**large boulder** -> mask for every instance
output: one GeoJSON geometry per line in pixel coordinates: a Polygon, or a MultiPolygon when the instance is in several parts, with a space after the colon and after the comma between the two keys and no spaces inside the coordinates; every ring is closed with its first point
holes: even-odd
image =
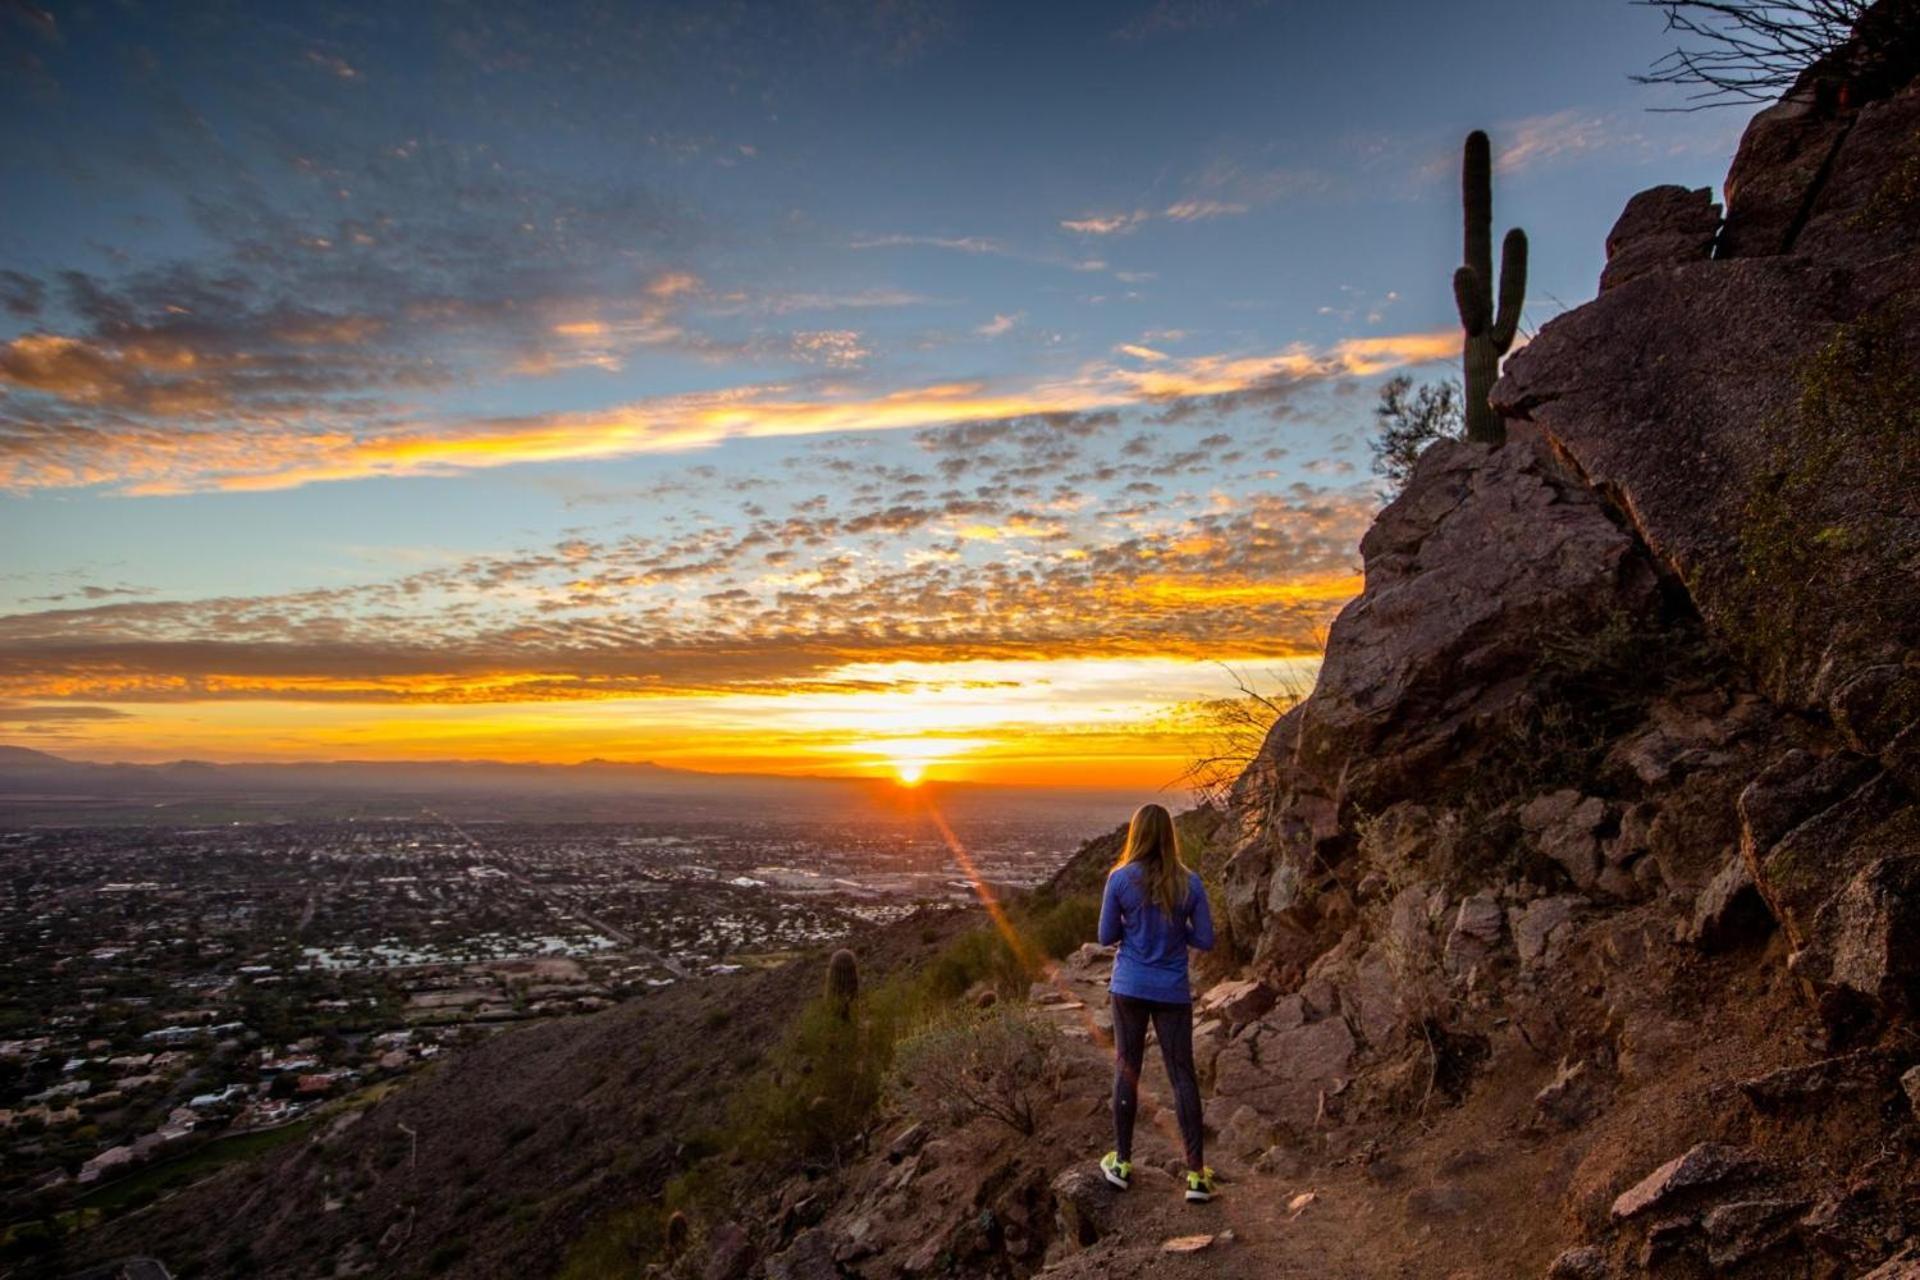
{"type": "Polygon", "coordinates": [[[1834,1025],[1847,1026],[1914,1009],[1920,990],[1920,815],[1903,785],[1868,759],[1844,752],[1821,757],[1793,749],[1760,774],[1740,796],[1741,854],[1757,889],[1793,944],[1792,971],[1809,987],[1834,1025]]]}
{"type": "MultiPolygon", "coordinates": [[[[1920,92],[1892,92],[1884,68],[1864,81],[1838,66],[1816,69],[1786,101],[1755,118],[1727,180],[1728,217],[1716,258],[1610,274],[1601,297],[1554,320],[1508,362],[1492,397],[1502,414],[1534,425],[1631,524],[1663,567],[1684,586],[1706,623],[1777,703],[1831,716],[1865,753],[1881,753],[1920,718],[1920,589],[1920,364],[1920,309],[1904,304],[1920,287],[1920,92]]],[[[1667,188],[1636,198],[1640,222],[1656,227],[1687,203],[1667,188]]]]}
{"type": "Polygon", "coordinates": [[[1485,768],[1489,754],[1516,750],[1511,729],[1552,694],[1542,671],[1542,652],[1653,617],[1661,609],[1658,575],[1633,538],[1537,435],[1521,428],[1503,449],[1443,440],[1424,453],[1404,494],[1386,508],[1363,540],[1366,588],[1334,621],[1317,686],[1270,732],[1260,759],[1239,784],[1235,807],[1258,815],[1228,866],[1226,900],[1235,935],[1266,971],[1298,974],[1331,939],[1324,919],[1346,903],[1319,883],[1325,870],[1353,852],[1355,813],[1379,813],[1402,801],[1461,802],[1498,783],[1502,767],[1485,768]]]}

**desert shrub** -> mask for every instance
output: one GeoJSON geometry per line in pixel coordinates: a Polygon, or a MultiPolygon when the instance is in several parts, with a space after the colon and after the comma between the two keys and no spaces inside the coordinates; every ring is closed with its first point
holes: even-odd
{"type": "Polygon", "coordinates": [[[987,1010],[959,1009],[947,1011],[917,1029],[899,1044],[891,1082],[911,1110],[924,1119],[963,1123],[984,1115],[1030,1137],[1037,1125],[1038,1108],[1057,1083],[1058,1054],[1056,1033],[1023,1010],[997,1004],[987,1010]]]}
{"type": "Polygon", "coordinates": [[[733,1101],[726,1145],[757,1159],[834,1157],[861,1136],[881,1093],[901,1024],[919,1014],[922,999],[916,986],[895,982],[845,1003],[825,994],[809,1002],[795,1020],[784,1043],[770,1056],[770,1070],[743,1087],[733,1101]]]}
{"type": "Polygon", "coordinates": [[[1369,443],[1375,474],[1381,476],[1389,499],[1403,491],[1419,458],[1429,445],[1441,439],[1464,439],[1465,427],[1461,384],[1451,379],[1416,386],[1410,376],[1398,375],[1382,384],[1375,409],[1376,433],[1369,443]]]}
{"type": "Polygon", "coordinates": [[[1096,898],[1076,896],[1053,903],[1037,914],[1025,926],[1035,950],[1049,958],[1059,958],[1069,954],[1083,944],[1094,940],[1100,907],[1096,898]]]}
{"type": "Polygon", "coordinates": [[[641,1274],[649,1263],[666,1257],[669,1252],[669,1234],[674,1217],[681,1215],[683,1228],[697,1219],[690,1211],[702,1206],[702,1188],[712,1186],[711,1180],[694,1175],[682,1175],[668,1182],[657,1198],[623,1207],[599,1217],[582,1233],[567,1254],[557,1280],[600,1280],[604,1277],[641,1274]]]}
{"type": "Polygon", "coordinates": [[[1031,966],[1018,955],[1006,938],[990,926],[960,936],[941,950],[923,969],[918,982],[929,1001],[936,1003],[957,999],[977,983],[985,982],[1004,994],[1017,994],[1031,979],[1031,966]]]}

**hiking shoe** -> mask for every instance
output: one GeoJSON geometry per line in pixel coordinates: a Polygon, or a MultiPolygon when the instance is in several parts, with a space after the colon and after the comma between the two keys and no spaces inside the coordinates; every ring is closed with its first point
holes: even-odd
{"type": "Polygon", "coordinates": [[[1214,1170],[1208,1167],[1201,1170],[1188,1172],[1185,1200],[1192,1203],[1203,1203],[1211,1200],[1214,1196],[1216,1189],[1214,1170]]]}
{"type": "Polygon", "coordinates": [[[1100,1168],[1106,1180],[1115,1187],[1124,1190],[1130,1188],[1131,1162],[1120,1160],[1116,1152],[1109,1152],[1100,1160],[1100,1168]]]}

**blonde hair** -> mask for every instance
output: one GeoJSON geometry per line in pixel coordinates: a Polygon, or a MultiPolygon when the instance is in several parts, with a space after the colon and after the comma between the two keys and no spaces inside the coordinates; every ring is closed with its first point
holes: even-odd
{"type": "Polygon", "coordinates": [[[1170,811],[1156,802],[1140,806],[1131,819],[1124,848],[1116,867],[1139,863],[1142,867],[1149,898],[1170,915],[1175,915],[1184,907],[1189,889],[1189,872],[1181,856],[1178,833],[1170,811]]]}

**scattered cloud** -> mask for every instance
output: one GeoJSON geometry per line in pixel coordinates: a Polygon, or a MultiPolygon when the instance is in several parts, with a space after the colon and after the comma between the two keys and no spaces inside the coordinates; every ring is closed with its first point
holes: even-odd
{"type": "Polygon", "coordinates": [[[1005,335],[1013,330],[1024,316],[1024,311],[1010,314],[995,314],[992,319],[976,327],[974,331],[979,336],[990,338],[997,338],[1005,335]]]}
{"type": "Polygon", "coordinates": [[[839,292],[825,291],[770,292],[762,294],[730,293],[716,298],[714,312],[721,315],[751,312],[774,315],[782,315],[818,311],[857,310],[906,307],[938,304],[939,299],[912,291],[888,288],[871,288],[839,292]]]}
{"type": "Polygon", "coordinates": [[[108,707],[78,704],[68,705],[39,705],[0,701],[0,723],[13,728],[35,725],[60,725],[86,721],[119,720],[131,718],[129,713],[108,707]]]}
{"type": "Polygon", "coordinates": [[[1194,199],[1186,199],[1169,206],[1163,215],[1170,220],[1180,222],[1202,221],[1225,216],[1234,216],[1248,212],[1250,206],[1244,202],[1194,199]]]}
{"type": "Polygon", "coordinates": [[[308,50],[305,56],[307,62],[319,68],[327,74],[337,79],[348,81],[358,80],[362,78],[361,72],[344,58],[317,50],[308,50]]]}
{"type": "Polygon", "coordinates": [[[793,335],[792,344],[795,355],[802,360],[823,364],[836,369],[851,369],[860,367],[873,354],[863,343],[861,334],[854,330],[823,330],[819,331],[803,331],[793,335]]]}
{"type": "Polygon", "coordinates": [[[952,237],[897,234],[856,236],[849,244],[855,250],[903,247],[928,247],[973,254],[1003,254],[1010,252],[1001,243],[990,238],[973,236],[952,237]]]}
{"type": "Polygon", "coordinates": [[[45,304],[47,292],[43,282],[33,276],[15,270],[0,270],[0,307],[16,317],[30,318],[38,315],[45,304]]]}
{"type": "Polygon", "coordinates": [[[1136,210],[1128,213],[1108,214],[1091,214],[1078,218],[1061,220],[1060,227],[1076,234],[1100,236],[1125,234],[1135,230],[1152,216],[1147,210],[1136,210]]]}
{"type": "MultiPolygon", "coordinates": [[[[317,704],[472,704],[731,695],[859,692],[844,668],[858,662],[955,662],[1312,652],[1316,630],[1357,588],[1352,548],[1375,506],[1365,489],[1292,486],[1187,514],[1142,505],[1158,488],[1147,481],[1098,503],[1083,495],[1049,504],[937,494],[836,516],[794,509],[667,539],[573,539],[540,551],[467,560],[364,586],[266,596],[109,603],[0,617],[0,722],[112,720],[143,704],[271,701],[317,704]],[[849,544],[870,540],[886,554],[849,555],[849,544]],[[922,555],[903,539],[935,536],[922,555]],[[1130,619],[1124,636],[1109,625],[1116,613],[1130,619]],[[992,553],[973,558],[964,547],[991,545],[992,553]]],[[[1063,439],[1086,441],[1101,425],[1034,420],[997,435],[987,448],[1027,442],[1045,454],[1063,439]]]]}
{"type": "Polygon", "coordinates": [[[1500,133],[1494,167],[1500,173],[1515,173],[1559,160],[1626,148],[1635,149],[1649,145],[1645,132],[1618,113],[1596,113],[1574,108],[1512,121],[1500,133]]]}
{"type": "Polygon", "coordinates": [[[1317,314],[1336,319],[1346,324],[1362,323],[1377,324],[1384,322],[1387,312],[1400,301],[1400,293],[1391,290],[1382,295],[1371,295],[1346,284],[1338,287],[1339,302],[1324,304],[1316,308],[1317,314]]]}
{"type": "MultiPolygon", "coordinates": [[[[883,390],[815,389],[773,382],[643,399],[599,410],[419,423],[330,423],[303,428],[275,415],[201,422],[196,415],[216,392],[189,382],[157,392],[127,370],[48,337],[0,356],[0,377],[82,410],[103,402],[175,418],[163,423],[113,416],[80,421],[18,420],[0,412],[0,488],[11,490],[109,485],[127,494],[172,494],[202,490],[267,491],[329,481],[456,472],[528,463],[589,460],[707,448],[735,439],[911,429],[956,422],[1005,420],[1046,413],[1078,413],[1199,400],[1291,393],[1300,384],[1371,373],[1452,354],[1458,338],[1448,331],[1347,339],[1323,350],[1297,345],[1270,354],[1207,354],[1153,362],[1145,369],[1096,361],[1065,377],[1019,382],[949,380],[883,390]]],[[[849,355],[860,348],[856,340],[820,339],[819,352],[849,355]]]]}
{"type": "Polygon", "coordinates": [[[1332,183],[1328,176],[1317,171],[1286,168],[1260,168],[1222,159],[1207,164],[1188,181],[1191,193],[1157,210],[1142,207],[1114,212],[1093,212],[1059,221],[1060,229],[1082,236],[1109,237],[1129,235],[1153,221],[1189,223],[1247,214],[1256,206],[1292,196],[1323,191],[1332,183]]]}

